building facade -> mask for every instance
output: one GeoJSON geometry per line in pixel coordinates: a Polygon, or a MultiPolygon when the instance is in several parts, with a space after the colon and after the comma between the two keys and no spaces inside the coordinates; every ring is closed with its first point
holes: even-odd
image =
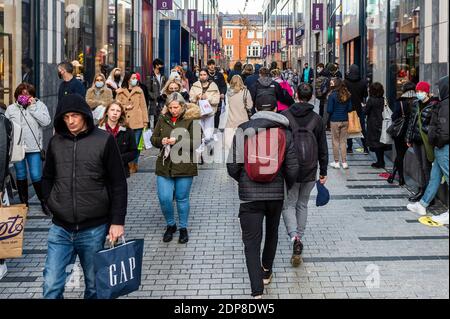
{"type": "Polygon", "coordinates": [[[239,15],[230,15],[221,13],[221,18],[223,22],[222,27],[222,37],[224,52],[226,59],[227,65],[232,69],[237,61],[245,64],[258,64],[262,63],[263,35],[262,15],[247,15],[243,16],[239,15]]]}

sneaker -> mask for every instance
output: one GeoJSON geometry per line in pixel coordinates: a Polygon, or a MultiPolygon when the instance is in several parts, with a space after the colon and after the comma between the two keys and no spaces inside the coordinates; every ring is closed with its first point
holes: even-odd
{"type": "Polygon", "coordinates": [[[264,285],[268,285],[271,284],[271,283],[273,276],[272,270],[265,270],[263,267],[263,274],[264,272],[263,279],[264,285]]]}
{"type": "Polygon", "coordinates": [[[294,268],[298,267],[301,265],[302,261],[301,254],[302,256],[303,248],[304,248],[303,244],[299,238],[297,238],[294,240],[293,249],[293,254],[291,259],[291,263],[294,268]]]}
{"type": "Polygon", "coordinates": [[[421,202],[415,202],[417,203],[407,205],[407,209],[412,212],[416,213],[422,216],[425,216],[427,213],[426,208],[419,203],[421,202]]]}
{"type": "Polygon", "coordinates": [[[349,169],[349,167],[348,163],[343,163],[342,165],[343,169],[349,169]]]}
{"type": "Polygon", "coordinates": [[[177,226],[175,225],[173,226],[168,226],[166,231],[163,237],[163,242],[168,243],[172,241],[173,239],[173,235],[177,230],[177,226]]]}
{"type": "Polygon", "coordinates": [[[263,299],[262,296],[263,295],[260,295],[252,297],[255,299],[259,299],[257,300],[262,299],[263,299]]]}
{"type": "Polygon", "coordinates": [[[334,162],[329,164],[330,166],[331,167],[336,169],[340,169],[340,163],[338,162],[334,162]]]}
{"type": "Polygon", "coordinates": [[[2,263],[4,264],[0,264],[0,280],[1,280],[5,277],[7,273],[7,269],[6,262],[2,263]]]}
{"type": "Polygon", "coordinates": [[[440,223],[438,224],[448,225],[449,223],[449,211],[446,212],[442,214],[437,216],[433,216],[431,219],[435,222],[440,223]]]}

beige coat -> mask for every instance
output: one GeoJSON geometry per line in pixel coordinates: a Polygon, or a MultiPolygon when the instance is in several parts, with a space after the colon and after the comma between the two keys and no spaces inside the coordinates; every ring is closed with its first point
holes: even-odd
{"type": "MultiPolygon", "coordinates": [[[[212,81],[206,93],[208,100],[214,111],[215,114],[220,103],[220,92],[218,86],[213,82],[212,81]]],[[[200,81],[196,82],[196,84],[195,82],[190,91],[190,101],[193,103],[198,103],[198,95],[203,94],[203,89],[200,81]]]]}
{"type": "Polygon", "coordinates": [[[113,97],[112,92],[109,88],[105,87],[99,90],[96,88],[91,87],[87,92],[86,97],[86,101],[92,110],[94,110],[97,106],[101,105],[105,107],[106,107],[113,101],[113,97]],[[95,94],[98,92],[100,94],[95,94]]]}
{"type": "Polygon", "coordinates": [[[148,114],[147,107],[144,94],[141,88],[135,87],[131,92],[127,89],[121,88],[116,91],[117,94],[116,99],[118,101],[124,106],[126,110],[126,114],[127,124],[131,129],[141,129],[148,126],[149,120],[148,114]]]}
{"type": "Polygon", "coordinates": [[[234,129],[238,127],[249,120],[247,110],[245,109],[251,110],[253,106],[252,98],[250,92],[245,88],[237,93],[232,90],[228,91],[227,98],[228,105],[227,112],[228,110],[226,128],[232,128],[234,129]],[[247,105],[245,106],[244,97],[246,101],[247,105]]]}

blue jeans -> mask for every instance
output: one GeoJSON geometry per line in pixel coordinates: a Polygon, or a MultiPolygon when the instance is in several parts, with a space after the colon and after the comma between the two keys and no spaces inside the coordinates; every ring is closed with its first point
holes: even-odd
{"type": "MultiPolygon", "coordinates": [[[[97,227],[77,232],[70,232],[61,227],[54,225],[50,228],[48,239],[48,253],[44,273],[44,286],[43,297],[46,299],[63,299],[63,296],[67,278],[72,272],[77,255],[79,257],[85,280],[85,299],[96,299],[95,277],[94,266],[94,257],[96,253],[103,249],[108,229],[108,225],[104,225],[97,227]]],[[[80,274],[75,272],[73,276],[80,276],[80,274]]]]}
{"type": "MultiPolygon", "coordinates": [[[[136,141],[136,146],[139,146],[140,141],[143,133],[143,129],[136,129],[134,130],[136,141]]],[[[133,163],[138,164],[139,159],[140,155],[140,153],[142,152],[138,151],[138,154],[136,158],[133,162],[133,163]]]]}
{"type": "Polygon", "coordinates": [[[22,181],[27,180],[27,162],[28,166],[32,183],[40,182],[42,178],[42,162],[39,151],[36,153],[27,153],[24,160],[18,163],[14,164],[16,175],[17,180],[22,181]]]}
{"type": "Polygon", "coordinates": [[[440,187],[443,175],[446,179],[447,183],[449,182],[449,144],[440,149],[435,148],[435,160],[432,167],[430,179],[429,183],[427,187],[424,195],[420,203],[423,207],[428,207],[433,199],[434,199],[440,187]]]}
{"type": "Polygon", "coordinates": [[[177,225],[174,216],[174,211],[173,202],[175,197],[177,204],[177,208],[179,216],[179,228],[188,228],[188,221],[190,210],[190,192],[193,181],[193,177],[168,178],[168,177],[157,176],[157,182],[158,196],[162,210],[168,226],[172,226],[177,225]]]}

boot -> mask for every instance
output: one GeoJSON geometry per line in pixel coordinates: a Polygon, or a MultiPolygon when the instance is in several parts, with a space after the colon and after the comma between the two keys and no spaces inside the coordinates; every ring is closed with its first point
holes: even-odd
{"type": "Polygon", "coordinates": [[[17,187],[19,198],[21,203],[27,205],[25,206],[29,207],[28,198],[29,194],[28,193],[28,180],[17,180],[17,187]]]}
{"type": "Polygon", "coordinates": [[[412,202],[419,202],[422,198],[425,192],[426,191],[422,188],[419,188],[418,192],[414,195],[410,197],[409,196],[409,201],[412,202]]]}
{"type": "Polygon", "coordinates": [[[397,167],[395,166],[394,165],[393,171],[389,177],[387,181],[389,184],[393,184],[393,182],[394,182],[397,171],[397,167]]]}
{"type": "Polygon", "coordinates": [[[41,204],[42,211],[45,215],[50,217],[52,215],[50,211],[45,203],[43,196],[42,189],[42,182],[40,181],[33,183],[34,190],[35,188],[36,195],[38,198],[41,204]]]}
{"type": "Polygon", "coordinates": [[[399,185],[402,186],[406,185],[404,173],[403,166],[401,166],[401,168],[400,166],[398,170],[399,176],[399,185]]]}
{"type": "Polygon", "coordinates": [[[137,164],[135,163],[129,163],[130,174],[135,174],[137,171],[137,164]]]}

